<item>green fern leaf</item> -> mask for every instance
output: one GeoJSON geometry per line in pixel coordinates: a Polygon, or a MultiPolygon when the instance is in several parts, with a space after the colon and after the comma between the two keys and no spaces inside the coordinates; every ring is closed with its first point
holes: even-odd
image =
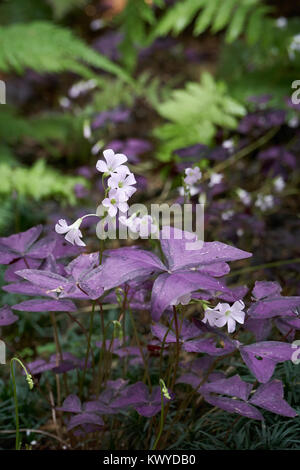
{"type": "Polygon", "coordinates": [[[212,26],[212,32],[215,33],[223,29],[229,22],[231,18],[231,14],[234,7],[236,3],[236,0],[227,0],[222,2],[216,15],[214,22],[212,26]]]}
{"type": "Polygon", "coordinates": [[[210,145],[212,142],[218,126],[220,126],[231,129],[236,127],[239,118],[245,114],[245,108],[238,102],[230,97],[223,82],[215,82],[214,78],[208,73],[203,73],[201,83],[188,83],[184,89],[174,90],[168,100],[156,106],[156,108],[159,114],[169,122],[156,129],[154,133],[161,142],[158,158],[165,161],[171,159],[171,154],[175,149],[199,143],[210,145]]]}
{"type": "Polygon", "coordinates": [[[151,40],[159,36],[164,36],[171,32],[175,35],[177,35],[185,29],[192,21],[198,10],[206,4],[206,0],[184,0],[177,3],[172,7],[167,10],[165,14],[162,18],[158,23],[151,35],[151,40]]]}
{"type": "Polygon", "coordinates": [[[116,75],[125,80],[130,81],[128,75],[118,66],[113,63],[108,59],[88,47],[83,41],[78,38],[69,30],[45,21],[39,21],[26,24],[16,24],[0,28],[0,70],[4,72],[15,71],[22,74],[27,67],[39,72],[62,72],[67,70],[81,73],[82,76],[89,78],[91,77],[92,72],[89,66],[97,67],[116,75]]]}
{"type": "Polygon", "coordinates": [[[0,173],[2,178],[2,182],[0,188],[0,196],[5,197],[10,196],[14,191],[20,196],[38,201],[44,199],[53,199],[62,200],[72,204],[76,204],[76,197],[74,191],[74,186],[79,183],[86,186],[86,180],[80,177],[66,176],[47,166],[44,160],[38,160],[32,167],[28,168],[19,166],[15,167],[5,163],[0,163],[0,173]]]}
{"type": "Polygon", "coordinates": [[[246,33],[247,41],[249,45],[253,45],[253,44],[257,43],[263,31],[264,25],[264,18],[268,13],[272,11],[272,8],[268,6],[264,5],[256,9],[251,15],[247,26],[246,33]]]}
{"type": "Polygon", "coordinates": [[[257,0],[244,0],[237,8],[229,25],[226,35],[226,41],[230,43],[237,39],[242,32],[246,21],[247,15],[249,11],[253,6],[257,4],[257,0]]]}
{"type": "Polygon", "coordinates": [[[204,32],[209,26],[212,22],[213,18],[216,13],[221,1],[222,0],[210,0],[210,1],[206,3],[206,5],[204,9],[198,17],[196,21],[194,32],[195,35],[198,35],[204,32]]]}

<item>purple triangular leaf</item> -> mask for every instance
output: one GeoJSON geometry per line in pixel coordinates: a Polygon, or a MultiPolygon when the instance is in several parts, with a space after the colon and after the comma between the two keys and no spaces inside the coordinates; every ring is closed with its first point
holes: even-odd
{"type": "Polygon", "coordinates": [[[10,307],[6,305],[0,309],[0,326],[6,326],[10,325],[14,323],[18,320],[18,316],[14,315],[10,307]]]}
{"type": "Polygon", "coordinates": [[[259,386],[257,390],[250,400],[249,402],[262,408],[272,412],[280,415],[289,417],[293,417],[297,416],[297,414],[284,399],[283,385],[281,381],[277,380],[273,380],[270,382],[259,386]]]}

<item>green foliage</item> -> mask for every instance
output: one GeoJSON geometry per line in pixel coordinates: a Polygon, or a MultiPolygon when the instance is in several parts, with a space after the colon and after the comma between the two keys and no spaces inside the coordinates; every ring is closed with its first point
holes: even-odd
{"type": "Polygon", "coordinates": [[[36,200],[57,198],[59,200],[64,200],[71,204],[75,204],[76,200],[74,192],[74,186],[79,183],[86,185],[85,179],[78,177],[66,176],[47,166],[44,160],[38,160],[32,167],[28,168],[19,166],[15,168],[5,163],[0,164],[1,183],[0,190],[0,197],[6,197],[10,195],[14,192],[18,195],[36,200]]]}
{"type": "Polygon", "coordinates": [[[263,4],[261,0],[183,0],[178,2],[172,7],[168,9],[156,26],[152,34],[152,38],[169,34],[177,35],[180,33],[195,20],[194,29],[194,35],[198,35],[210,28],[212,33],[216,33],[226,28],[226,41],[230,43],[236,40],[241,34],[245,33],[248,43],[253,44],[257,42],[263,32],[263,26],[266,21],[266,16],[273,8],[263,4]]]}
{"type": "Polygon", "coordinates": [[[127,74],[119,67],[106,58],[88,47],[82,40],[78,38],[69,30],[46,21],[37,21],[32,23],[22,24],[15,24],[8,26],[4,26],[0,28],[0,41],[1,45],[0,56],[0,71],[5,72],[15,71],[21,75],[27,67],[39,72],[58,72],[69,71],[77,73],[87,78],[96,77],[95,73],[91,70],[90,66],[99,68],[116,75],[125,80],[129,80],[127,74]]]}
{"type": "Polygon", "coordinates": [[[85,153],[85,148],[87,144],[82,135],[82,131],[84,116],[80,115],[73,116],[71,113],[44,113],[26,119],[16,113],[15,108],[5,105],[0,107],[0,138],[2,143],[0,147],[0,162],[15,162],[15,157],[12,148],[22,141],[31,142],[39,145],[44,148],[48,155],[52,157],[59,158],[66,156],[73,160],[78,159],[78,151],[85,153]],[[62,155],[62,145],[65,150],[62,155]]]}
{"type": "Polygon", "coordinates": [[[132,107],[137,99],[144,99],[149,105],[156,106],[170,95],[172,82],[169,83],[162,87],[161,81],[159,77],[151,77],[148,72],[142,72],[136,79],[135,85],[126,84],[121,80],[117,78],[113,80],[107,80],[102,83],[94,94],[92,104],[89,104],[86,109],[86,113],[92,114],[96,111],[103,111],[121,106],[132,107]]]}
{"type": "Polygon", "coordinates": [[[120,46],[120,51],[122,52],[123,62],[128,69],[132,70],[136,64],[137,54],[137,46],[144,46],[146,42],[146,24],[153,24],[154,20],[154,16],[153,11],[148,3],[137,0],[128,0],[126,7],[121,14],[119,19],[121,24],[120,30],[124,33],[124,38],[120,46]]]}
{"type": "Polygon", "coordinates": [[[39,0],[2,0],[0,7],[0,24],[7,25],[13,23],[26,23],[31,21],[40,20],[47,20],[51,18],[52,14],[51,7],[47,2],[39,0]]]}
{"type": "MultiPolygon", "coordinates": [[[[119,16],[120,28],[124,35],[124,38],[121,44],[120,48],[123,58],[123,62],[127,69],[131,70],[135,67],[137,58],[138,48],[148,45],[148,32],[149,26],[153,27],[156,22],[153,6],[145,1],[139,0],[128,0],[124,9],[119,16]]],[[[156,0],[152,3],[163,7],[163,0],[156,0]]]]}
{"type": "Polygon", "coordinates": [[[218,126],[228,129],[234,129],[238,123],[237,119],[245,114],[245,108],[238,102],[230,97],[223,82],[216,82],[211,75],[207,73],[203,73],[201,83],[188,83],[184,89],[177,90],[173,91],[169,99],[156,107],[159,114],[171,122],[161,126],[155,130],[155,136],[161,140],[162,144],[158,154],[158,158],[164,161],[168,161],[171,157],[172,152],[176,149],[198,143],[211,144],[215,135],[218,126]]]}
{"type": "Polygon", "coordinates": [[[55,19],[60,20],[74,9],[78,9],[84,7],[88,2],[89,4],[89,0],[48,0],[51,5],[53,9],[54,17],[55,19]]]}
{"type": "Polygon", "coordinates": [[[291,94],[291,84],[299,74],[300,68],[300,53],[295,53],[295,57],[292,60],[289,55],[289,47],[293,37],[299,32],[300,22],[298,18],[290,19],[284,28],[277,28],[275,21],[264,25],[264,34],[257,45],[247,45],[241,39],[233,43],[224,45],[221,51],[218,69],[218,76],[227,83],[230,88],[232,95],[238,99],[244,101],[250,96],[264,94],[269,94],[273,96],[272,104],[279,107],[283,106],[285,97],[291,94]]]}

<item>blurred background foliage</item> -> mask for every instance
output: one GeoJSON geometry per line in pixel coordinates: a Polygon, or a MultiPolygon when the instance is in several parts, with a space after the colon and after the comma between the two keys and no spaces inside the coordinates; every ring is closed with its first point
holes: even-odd
{"type": "MultiPolygon", "coordinates": [[[[174,160],[174,150],[194,144],[214,145],[218,129],[233,130],[250,107],[248,98],[253,95],[267,94],[272,96],[267,106],[285,107],[284,97],[291,95],[291,84],[300,69],[300,53],[292,49],[293,39],[300,32],[300,9],[292,2],[256,0],[101,0],[2,0],[0,7],[0,78],[6,82],[7,104],[0,107],[0,170],[3,183],[0,192],[1,206],[9,207],[11,198],[18,198],[25,206],[33,201],[53,199],[73,204],[77,201],[74,187],[78,184],[89,185],[73,174],[78,165],[92,165],[95,159],[91,155],[92,145],[99,141],[98,150],[111,139],[135,136],[150,139],[155,146],[150,163],[163,171],[161,165],[174,160]],[[120,121],[111,111],[121,112],[129,108],[134,115],[128,128],[115,133],[115,123],[120,121]]],[[[6,222],[1,222],[3,230],[6,222]]]]}

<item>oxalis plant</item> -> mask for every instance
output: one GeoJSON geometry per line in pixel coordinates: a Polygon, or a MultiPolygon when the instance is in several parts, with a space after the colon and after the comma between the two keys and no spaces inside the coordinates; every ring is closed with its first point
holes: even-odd
{"type": "MultiPolygon", "coordinates": [[[[60,441],[68,433],[70,446],[76,446],[86,437],[86,442],[94,442],[91,448],[107,446],[110,438],[120,443],[126,431],[125,419],[131,409],[146,419],[143,449],[165,449],[176,436],[176,425],[196,411],[202,416],[212,410],[210,406],[254,420],[263,421],[265,411],[292,418],[297,414],[285,399],[283,383],[273,377],[277,364],[292,360],[296,352],[293,340],[300,323],[297,308],[300,304],[300,297],[282,297],[279,283],[264,281],[256,282],[251,294],[246,300],[247,286],[228,287],[226,277],[230,270],[228,262],[249,258],[252,254],[219,242],[203,242],[200,248],[189,250],[187,242],[196,241],[196,235],[168,226],[160,228],[153,218],[138,211],[127,217],[128,201],[136,190],[136,180],[126,164],[127,156],[106,150],[96,169],[102,173],[104,197],[95,214],[87,214],[70,224],[62,219],[58,221],[53,232],[39,239],[43,227],[39,226],[0,240],[0,263],[9,266],[5,291],[34,297],[10,307],[6,306],[0,310],[1,326],[10,325],[19,319],[12,311],[48,312],[53,331],[56,353],[47,360],[39,358],[25,365],[19,361],[32,385],[32,378],[54,374],[55,391],[50,405],[60,441]],[[78,357],[62,349],[60,320],[62,313],[79,329],[86,344],[84,357],[78,357]],[[105,230],[113,223],[125,227],[143,241],[137,245],[104,250],[105,230]],[[88,253],[80,226],[87,217],[98,217],[97,235],[100,240],[100,251],[88,253]],[[89,312],[89,328],[77,317],[84,312],[89,312]],[[61,261],[75,253],[76,257],[66,265],[61,261]],[[140,248],[151,237],[151,250],[140,248]],[[113,309],[118,312],[112,321],[107,312],[113,309]],[[237,372],[248,370],[246,381],[237,372]],[[143,318],[143,335],[137,317],[143,318]],[[77,382],[71,373],[76,370],[77,382]],[[76,246],[85,251],[78,254],[76,246]],[[149,322],[145,323],[145,311],[149,322]],[[274,341],[270,334],[276,333],[274,341]]],[[[183,181],[184,194],[188,200],[193,187],[203,176],[197,167],[186,169],[183,181]]],[[[17,421],[17,448],[21,448],[17,421]]],[[[217,173],[210,179],[220,179],[217,173]]]]}

